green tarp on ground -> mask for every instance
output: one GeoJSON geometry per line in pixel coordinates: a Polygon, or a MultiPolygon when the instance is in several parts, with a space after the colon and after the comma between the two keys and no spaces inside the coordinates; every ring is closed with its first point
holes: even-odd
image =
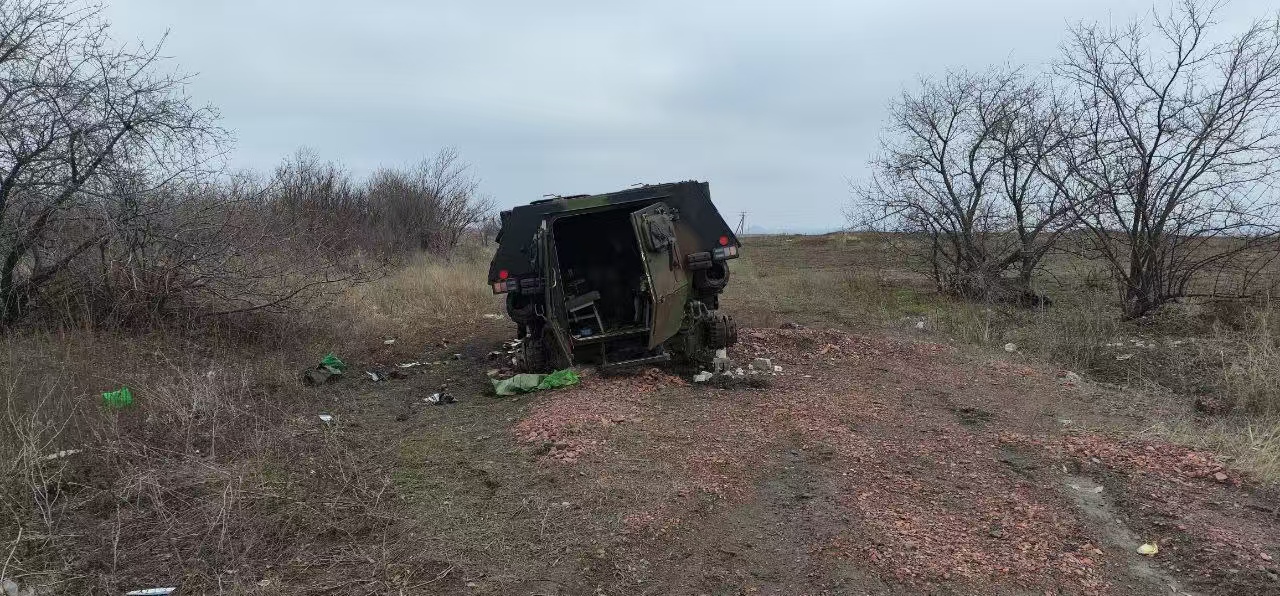
{"type": "Polygon", "coordinates": [[[579,378],[570,368],[544,375],[527,373],[504,379],[491,379],[495,393],[499,396],[509,396],[536,391],[552,389],[573,385],[579,383],[579,378]]]}

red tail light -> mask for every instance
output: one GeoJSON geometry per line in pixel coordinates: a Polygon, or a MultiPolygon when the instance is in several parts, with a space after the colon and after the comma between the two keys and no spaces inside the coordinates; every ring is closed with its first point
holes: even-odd
{"type": "Polygon", "coordinates": [[[504,280],[508,279],[509,275],[509,274],[508,270],[501,270],[498,272],[498,276],[500,280],[504,280]]]}
{"type": "Polygon", "coordinates": [[[721,246],[727,246],[729,243],[729,238],[726,236],[721,236],[718,241],[721,246]]]}

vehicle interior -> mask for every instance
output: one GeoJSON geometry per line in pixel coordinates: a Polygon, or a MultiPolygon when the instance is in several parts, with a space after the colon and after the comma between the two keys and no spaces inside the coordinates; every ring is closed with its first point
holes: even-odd
{"type": "Polygon", "coordinates": [[[553,223],[553,233],[572,334],[580,338],[625,329],[645,326],[648,316],[648,302],[644,293],[644,269],[637,238],[631,223],[631,209],[615,209],[559,218],[553,223]]]}

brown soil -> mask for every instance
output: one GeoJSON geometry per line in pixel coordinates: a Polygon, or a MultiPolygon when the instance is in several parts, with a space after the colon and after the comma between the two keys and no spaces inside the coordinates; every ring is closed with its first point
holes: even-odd
{"type": "Polygon", "coordinates": [[[509,400],[485,395],[485,353],[503,339],[496,325],[466,345],[464,357],[385,384],[349,380],[331,389],[348,410],[337,414],[359,426],[340,430],[362,442],[369,458],[395,458],[392,491],[407,534],[433,567],[398,586],[406,593],[544,594],[1280,594],[1280,525],[1277,498],[1211,454],[1124,438],[1160,405],[1135,403],[1053,371],[937,345],[811,329],[746,329],[732,355],[740,361],[765,355],[784,368],[768,388],[699,386],[657,369],[626,376],[586,375],[581,386],[509,400]],[[443,384],[461,401],[436,407],[421,401],[443,384]],[[1159,544],[1159,555],[1143,558],[1135,549],[1149,540],[1159,544]]]}

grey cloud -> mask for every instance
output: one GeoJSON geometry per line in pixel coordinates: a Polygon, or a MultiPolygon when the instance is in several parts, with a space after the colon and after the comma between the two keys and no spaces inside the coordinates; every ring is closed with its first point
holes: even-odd
{"type": "MultiPolygon", "coordinates": [[[[506,0],[431,2],[391,1],[113,0],[108,12],[119,38],[156,40],[169,29],[168,51],[184,69],[199,74],[189,89],[194,97],[218,105],[238,139],[233,164],[266,170],[303,145],[358,172],[414,161],[444,145],[455,145],[483,178],[483,190],[507,206],[552,193],[606,191],[636,183],[694,178],[709,180],[723,212],[749,211],[751,221],[772,227],[838,227],[848,178],[858,178],[875,150],[886,102],[919,77],[954,67],[981,68],[1004,61],[1040,67],[1053,59],[1069,20],[1125,18],[1151,8],[1149,0],[974,1],[915,0],[871,3],[824,1],[755,3],[734,1],[621,3],[573,1],[525,2],[506,0]]],[[[1239,0],[1224,15],[1225,22],[1267,12],[1267,0],[1239,0]]]]}

